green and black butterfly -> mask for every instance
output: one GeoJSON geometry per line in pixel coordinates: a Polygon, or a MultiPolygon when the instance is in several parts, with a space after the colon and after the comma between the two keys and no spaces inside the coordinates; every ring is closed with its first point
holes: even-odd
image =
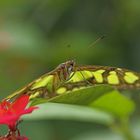
{"type": "Polygon", "coordinates": [[[88,86],[92,86],[101,84],[105,84],[114,86],[120,89],[139,88],[140,88],[140,74],[130,70],[120,68],[104,66],[93,66],[95,65],[87,66],[76,66],[75,61],[71,60],[64,63],[60,64],[57,68],[50,72],[44,75],[30,83],[26,86],[20,90],[17,91],[7,97],[6,99],[9,99],[20,96],[24,94],[28,94],[31,98],[42,97],[49,98],[71,91],[87,87],[88,86]]]}

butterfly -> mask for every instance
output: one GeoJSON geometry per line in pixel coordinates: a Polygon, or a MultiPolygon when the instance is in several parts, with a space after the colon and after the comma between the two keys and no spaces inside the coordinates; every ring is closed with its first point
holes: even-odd
{"type": "Polygon", "coordinates": [[[86,66],[77,66],[75,62],[76,61],[70,60],[63,63],[61,64],[55,69],[50,72],[47,73],[30,83],[28,85],[8,96],[6,99],[10,99],[16,97],[26,94],[30,96],[30,98],[38,98],[36,97],[50,98],[58,95],[61,94],[75,90],[88,87],[89,86],[93,86],[101,84],[104,84],[111,85],[119,89],[121,89],[140,88],[140,74],[136,72],[127,69],[114,67],[104,66],[96,66],[92,65],[86,66]]]}

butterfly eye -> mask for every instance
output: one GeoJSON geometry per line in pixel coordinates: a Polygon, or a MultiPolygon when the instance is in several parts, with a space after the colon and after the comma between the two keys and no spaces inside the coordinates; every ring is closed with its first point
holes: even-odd
{"type": "Polygon", "coordinates": [[[72,63],[69,65],[72,67],[75,65],[72,63]]]}
{"type": "Polygon", "coordinates": [[[58,65],[62,68],[60,69],[64,69],[65,67],[65,65],[63,64],[58,65]]]}

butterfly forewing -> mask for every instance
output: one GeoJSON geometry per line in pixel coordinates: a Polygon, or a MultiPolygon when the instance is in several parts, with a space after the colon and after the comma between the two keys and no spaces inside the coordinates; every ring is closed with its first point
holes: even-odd
{"type": "Polygon", "coordinates": [[[97,85],[102,84],[104,84],[111,85],[120,89],[121,89],[140,88],[140,74],[130,70],[120,68],[103,66],[82,66],[78,67],[75,67],[76,71],[71,74],[72,75],[73,75],[70,80],[65,83],[60,87],[59,87],[57,91],[59,94],[63,93],[67,91],[84,88],[84,87],[97,85]]]}

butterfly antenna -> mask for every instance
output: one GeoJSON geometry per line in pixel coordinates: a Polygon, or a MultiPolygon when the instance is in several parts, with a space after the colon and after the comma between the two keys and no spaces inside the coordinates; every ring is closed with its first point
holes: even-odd
{"type": "Polygon", "coordinates": [[[88,48],[93,47],[100,41],[106,37],[104,35],[98,38],[92,43],[88,46],[90,47],[88,48]]]}

